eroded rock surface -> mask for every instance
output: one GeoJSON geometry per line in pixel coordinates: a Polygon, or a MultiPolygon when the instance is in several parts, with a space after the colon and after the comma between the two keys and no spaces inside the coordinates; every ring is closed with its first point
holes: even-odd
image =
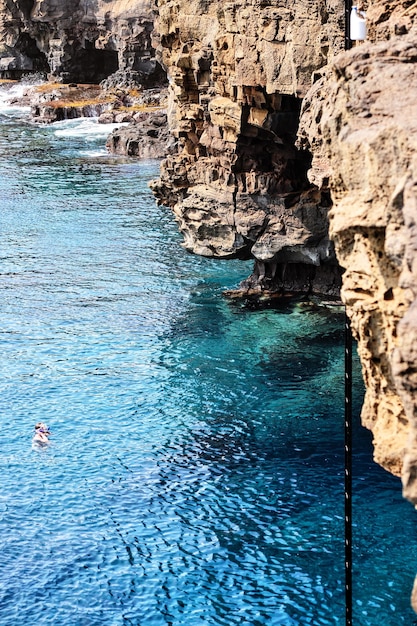
{"type": "Polygon", "coordinates": [[[42,72],[65,82],[99,82],[118,71],[118,83],[133,81],[148,86],[164,80],[165,74],[156,59],[151,44],[151,34],[153,27],[153,16],[151,0],[117,0],[110,3],[105,0],[40,0],[36,1],[18,0],[12,2],[0,0],[0,75],[7,78],[17,78],[28,72],[42,72]]]}
{"type": "Polygon", "coordinates": [[[120,127],[114,130],[107,139],[106,146],[109,152],[128,156],[132,156],[144,159],[161,159],[176,151],[176,143],[168,129],[166,112],[158,110],[158,111],[127,112],[123,118],[123,114],[113,115],[110,119],[109,114],[105,114],[101,117],[103,122],[111,122],[126,121],[129,125],[120,127]]]}
{"type": "Polygon", "coordinates": [[[365,44],[339,57],[321,80],[316,83],[305,100],[300,131],[301,143],[314,154],[309,178],[320,189],[331,189],[333,204],[330,214],[330,234],[335,243],[338,259],[344,269],[342,294],[358,341],[366,388],[366,395],[362,415],[363,423],[374,432],[375,460],[392,473],[403,476],[405,495],[417,504],[416,390],[417,381],[416,350],[417,328],[416,305],[417,266],[415,261],[417,200],[417,79],[416,74],[417,48],[415,36],[411,35],[373,44],[365,44]]]}
{"type": "Polygon", "coordinates": [[[336,295],[340,286],[340,277],[332,245],[328,237],[327,213],[329,206],[328,194],[312,189],[306,175],[309,165],[309,155],[298,150],[295,145],[301,99],[311,84],[311,74],[332,58],[343,46],[343,1],[295,2],[290,6],[279,0],[241,2],[161,0],[158,4],[155,43],[160,58],[170,77],[169,123],[179,143],[179,153],[168,158],[162,165],[161,177],[151,185],[159,201],[172,207],[188,250],[204,256],[255,258],[255,271],[243,287],[249,291],[266,290],[316,291],[336,295]]]}
{"type": "Polygon", "coordinates": [[[368,40],[373,41],[386,40],[399,35],[405,35],[411,32],[415,31],[415,24],[417,16],[417,4],[412,0],[372,0],[367,7],[368,29],[368,40]]]}

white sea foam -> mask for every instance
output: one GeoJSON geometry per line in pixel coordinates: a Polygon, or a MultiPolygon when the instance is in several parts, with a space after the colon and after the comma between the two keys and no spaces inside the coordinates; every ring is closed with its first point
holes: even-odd
{"type": "Polygon", "coordinates": [[[92,158],[103,157],[103,155],[107,155],[108,154],[105,148],[101,148],[103,149],[79,151],[80,156],[85,157],[92,158]]]}
{"type": "Polygon", "coordinates": [[[94,140],[101,137],[106,137],[116,128],[128,125],[125,123],[115,123],[103,124],[99,123],[97,118],[77,118],[70,120],[65,120],[60,122],[56,122],[52,125],[55,135],[59,137],[84,137],[88,139],[94,140]]]}
{"type": "Polygon", "coordinates": [[[0,114],[8,116],[18,117],[26,115],[30,110],[30,106],[21,106],[16,104],[15,101],[21,99],[28,87],[28,85],[23,83],[5,83],[0,85],[0,114]]]}
{"type": "MultiPolygon", "coordinates": [[[[56,136],[67,137],[83,137],[88,140],[93,140],[104,137],[105,138],[116,128],[127,125],[124,123],[118,123],[104,124],[98,123],[98,117],[83,117],[52,123],[51,127],[56,136]]],[[[0,83],[0,115],[10,117],[27,118],[31,110],[31,106],[22,106],[15,103],[22,99],[29,87],[33,87],[37,83],[31,82],[18,82],[14,83],[0,83]]],[[[42,85],[42,80],[38,82],[42,85]]]]}

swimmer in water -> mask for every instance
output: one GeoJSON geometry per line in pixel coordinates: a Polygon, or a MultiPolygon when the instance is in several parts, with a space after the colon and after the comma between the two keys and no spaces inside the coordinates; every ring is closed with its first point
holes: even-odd
{"type": "Polygon", "coordinates": [[[33,442],[36,443],[49,443],[49,438],[47,437],[51,434],[48,427],[45,423],[40,422],[35,425],[35,434],[33,438],[33,442]]]}

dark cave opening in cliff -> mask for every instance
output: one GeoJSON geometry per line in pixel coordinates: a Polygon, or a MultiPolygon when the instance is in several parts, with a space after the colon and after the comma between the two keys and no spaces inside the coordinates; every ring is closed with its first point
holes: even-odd
{"type": "Polygon", "coordinates": [[[271,113],[269,130],[279,137],[280,137],[294,143],[297,133],[299,124],[302,101],[299,97],[283,94],[285,95],[280,95],[280,104],[279,109],[275,110],[271,113]]]}
{"type": "Polygon", "coordinates": [[[326,234],[328,230],[327,216],[331,201],[328,193],[318,191],[308,179],[308,172],[311,167],[312,153],[298,146],[297,135],[300,119],[302,100],[296,96],[276,93],[268,94],[264,88],[244,88],[241,132],[236,141],[234,162],[232,168],[236,183],[236,202],[262,212],[268,200],[263,226],[247,240],[245,250],[249,250],[255,261],[253,273],[238,286],[241,291],[252,291],[258,297],[260,293],[293,294],[307,294],[318,293],[337,298],[340,291],[340,269],[336,261],[333,249],[326,234]],[[300,236],[305,242],[300,245],[300,236]]]}
{"type": "Polygon", "coordinates": [[[20,0],[18,4],[19,4],[19,7],[23,14],[26,19],[29,19],[33,8],[35,3],[35,0],[20,0]]]}
{"type": "Polygon", "coordinates": [[[299,150],[296,145],[296,141],[302,102],[299,97],[283,94],[267,94],[265,90],[259,88],[253,92],[247,94],[247,104],[243,106],[242,117],[242,131],[236,146],[237,159],[233,167],[234,174],[244,174],[241,178],[244,188],[245,184],[246,173],[255,172],[259,175],[266,174],[267,193],[278,194],[299,193],[309,188],[310,184],[307,177],[307,172],[311,165],[311,154],[304,150],[299,150]]]}
{"type": "Polygon", "coordinates": [[[85,47],[77,49],[72,56],[71,61],[71,66],[65,69],[63,76],[64,82],[74,82],[98,84],[103,80],[107,78],[118,70],[118,56],[117,51],[96,49],[93,42],[86,42],[85,47]]]}
{"type": "Polygon", "coordinates": [[[16,43],[15,48],[22,54],[29,58],[32,62],[32,71],[36,73],[48,73],[50,69],[46,56],[38,47],[36,41],[26,33],[21,33],[16,43]]]}

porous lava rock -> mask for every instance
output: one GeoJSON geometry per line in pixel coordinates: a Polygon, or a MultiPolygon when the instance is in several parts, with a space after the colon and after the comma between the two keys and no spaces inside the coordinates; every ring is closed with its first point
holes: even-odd
{"type": "Polygon", "coordinates": [[[417,334],[416,300],[417,292],[417,264],[415,257],[417,234],[417,80],[415,70],[417,58],[417,41],[413,34],[361,45],[340,56],[313,87],[305,99],[301,119],[299,143],[310,150],[313,156],[309,177],[318,189],[330,189],[333,206],[329,213],[330,235],[335,244],[338,259],[344,269],[342,293],[358,344],[366,389],[361,421],[373,432],[376,461],[392,473],[402,475],[405,495],[417,504],[417,422],[416,418],[417,364],[415,349],[417,334]]]}
{"type": "Polygon", "coordinates": [[[165,74],[155,57],[151,42],[151,33],[153,29],[153,13],[151,0],[117,0],[110,2],[103,0],[14,0],[0,0],[0,76],[4,78],[18,78],[28,73],[39,72],[64,82],[98,83],[116,72],[118,84],[134,82],[147,87],[165,82],[165,74]]]}
{"type": "Polygon", "coordinates": [[[153,181],[152,188],[159,202],[172,207],[182,233],[186,249],[197,254],[222,258],[255,259],[254,272],[241,287],[246,292],[286,291],[321,292],[336,296],[340,288],[340,272],[328,234],[329,195],[312,188],[306,174],[310,164],[310,155],[295,146],[301,101],[311,83],[311,75],[336,55],[343,46],[343,1],[296,2],[290,6],[279,0],[257,0],[232,2],[189,0],[159,0],[155,25],[154,41],[159,59],[169,75],[168,119],[171,130],[178,142],[179,150],[163,162],[159,180],[153,181]]]}

